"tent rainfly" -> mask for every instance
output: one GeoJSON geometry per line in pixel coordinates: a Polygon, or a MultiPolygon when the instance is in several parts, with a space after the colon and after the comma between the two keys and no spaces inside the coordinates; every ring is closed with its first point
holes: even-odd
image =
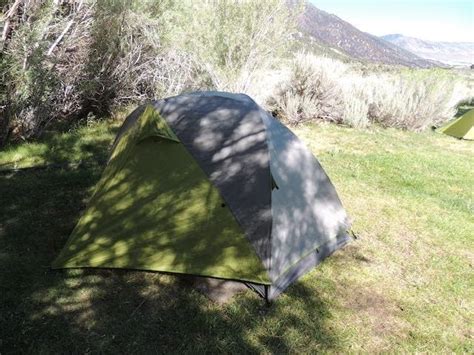
{"type": "Polygon", "coordinates": [[[450,122],[444,126],[438,129],[438,131],[451,136],[462,139],[470,140],[474,140],[474,109],[471,109],[455,120],[450,122]]]}
{"type": "Polygon", "coordinates": [[[186,274],[239,281],[243,282],[267,300],[273,300],[292,283],[333,252],[348,242],[349,221],[334,187],[318,161],[294,134],[246,95],[217,92],[198,92],[159,100],[138,108],[127,117],[117,136],[107,165],[86,210],[53,265],[54,269],[71,268],[120,268],[186,274]]]}

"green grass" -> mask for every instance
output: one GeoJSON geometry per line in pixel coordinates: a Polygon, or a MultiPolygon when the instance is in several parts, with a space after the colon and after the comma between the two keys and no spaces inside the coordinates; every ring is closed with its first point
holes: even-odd
{"type": "MultiPolygon", "coordinates": [[[[250,291],[237,296],[227,305],[216,305],[177,278],[167,275],[140,272],[79,270],[54,272],[49,270],[50,263],[60,250],[78,219],[101,172],[101,164],[90,164],[78,169],[31,169],[0,172],[0,353],[129,352],[252,352],[281,353],[413,351],[448,352],[473,352],[474,226],[474,144],[435,133],[416,134],[389,129],[358,130],[331,125],[309,125],[294,129],[318,157],[334,183],[353,221],[353,227],[358,239],[334,255],[291,287],[269,307],[250,291]]],[[[47,136],[41,142],[12,146],[0,153],[0,169],[70,161],[103,161],[118,126],[104,122],[63,134],[47,136]]]]}
{"type": "Polygon", "coordinates": [[[31,167],[48,164],[77,163],[81,161],[103,161],[107,159],[109,153],[107,147],[115,135],[112,133],[118,130],[117,124],[113,122],[102,122],[72,129],[68,132],[61,133],[47,132],[42,139],[36,142],[26,142],[22,144],[7,146],[4,150],[0,152],[0,171],[9,169],[31,167]]]}

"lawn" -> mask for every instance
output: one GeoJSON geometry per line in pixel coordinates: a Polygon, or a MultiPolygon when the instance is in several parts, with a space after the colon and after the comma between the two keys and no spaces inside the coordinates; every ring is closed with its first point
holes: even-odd
{"type": "Polygon", "coordinates": [[[389,129],[360,130],[331,125],[307,125],[294,129],[318,157],[334,183],[353,222],[353,230],[359,238],[336,253],[290,288],[269,307],[251,291],[240,294],[227,305],[215,304],[176,277],[155,273],[94,270],[51,271],[48,266],[62,247],[84,208],[95,183],[99,178],[111,142],[118,128],[118,123],[101,122],[64,133],[47,135],[38,143],[26,143],[9,147],[0,153],[0,353],[95,353],[164,352],[196,353],[233,352],[296,353],[364,351],[371,352],[389,351],[474,352],[474,303],[474,142],[462,141],[432,132],[418,134],[389,129]]]}

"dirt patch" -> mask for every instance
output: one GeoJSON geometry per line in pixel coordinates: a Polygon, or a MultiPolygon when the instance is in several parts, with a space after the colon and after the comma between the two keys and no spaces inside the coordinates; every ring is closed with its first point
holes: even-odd
{"type": "Polygon", "coordinates": [[[184,284],[197,290],[203,294],[211,300],[220,304],[225,304],[229,302],[235,295],[242,292],[249,291],[248,287],[244,283],[240,282],[225,280],[201,277],[189,276],[185,276],[181,278],[184,284]]]}
{"type": "Polygon", "coordinates": [[[344,303],[347,307],[353,310],[359,321],[365,325],[370,326],[372,332],[375,337],[381,338],[380,342],[384,342],[383,338],[389,335],[394,335],[403,336],[406,325],[399,316],[400,312],[403,312],[403,308],[377,291],[370,287],[361,287],[359,288],[352,288],[351,297],[344,303]]]}

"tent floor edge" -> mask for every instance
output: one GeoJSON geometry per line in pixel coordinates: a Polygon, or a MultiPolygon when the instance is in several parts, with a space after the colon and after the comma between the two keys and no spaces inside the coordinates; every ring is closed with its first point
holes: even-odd
{"type": "Polygon", "coordinates": [[[218,280],[241,283],[245,285],[263,297],[265,296],[260,294],[256,289],[256,287],[263,289],[266,287],[268,288],[271,286],[268,284],[253,282],[248,280],[233,278],[220,277],[216,276],[212,276],[204,274],[200,274],[176,272],[157,270],[138,268],[108,267],[101,267],[83,266],[71,267],[57,266],[51,265],[48,270],[51,272],[59,272],[67,270],[107,270],[111,271],[116,270],[120,270],[132,272],[145,272],[152,273],[175,276],[176,277],[196,277],[206,279],[206,278],[211,279],[218,280]]]}
{"type": "Polygon", "coordinates": [[[316,266],[333,253],[348,244],[352,239],[347,232],[336,237],[336,242],[331,240],[319,247],[313,252],[303,258],[293,265],[290,269],[280,276],[269,286],[246,283],[248,286],[256,292],[269,303],[281,294],[287,288],[298,279],[316,266]]]}

